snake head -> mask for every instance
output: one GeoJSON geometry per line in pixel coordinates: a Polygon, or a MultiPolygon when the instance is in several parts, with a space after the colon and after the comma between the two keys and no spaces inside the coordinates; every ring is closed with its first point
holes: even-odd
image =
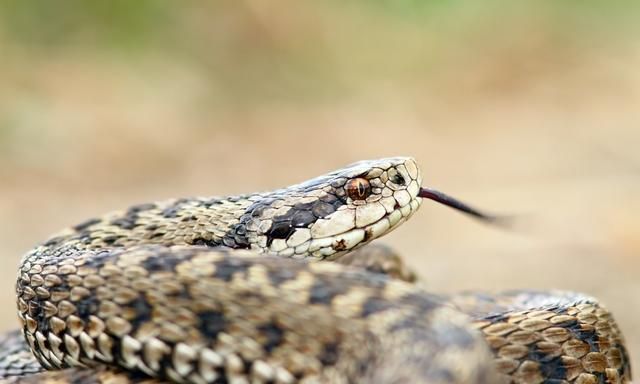
{"type": "Polygon", "coordinates": [[[253,203],[240,220],[242,226],[253,230],[251,247],[264,252],[297,258],[333,259],[389,232],[412,215],[421,204],[419,196],[421,179],[420,171],[414,159],[405,157],[396,157],[377,160],[361,161],[294,186],[252,197],[253,203]]]}

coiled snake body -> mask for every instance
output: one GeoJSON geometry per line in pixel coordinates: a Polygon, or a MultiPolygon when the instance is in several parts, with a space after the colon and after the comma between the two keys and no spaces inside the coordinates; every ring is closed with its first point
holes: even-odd
{"type": "MultiPolygon", "coordinates": [[[[396,257],[354,250],[397,227],[417,210],[423,197],[433,197],[434,191],[422,189],[420,171],[412,158],[393,158],[356,163],[312,180],[280,190],[225,198],[189,198],[136,206],[76,225],[57,235],[23,256],[16,285],[22,332],[9,333],[0,340],[0,378],[10,382],[109,382],[276,383],[618,383],[630,380],[629,361],[620,334],[610,314],[593,299],[578,294],[551,292],[513,292],[490,296],[473,292],[448,297],[429,294],[405,280],[413,280],[396,257]]],[[[440,201],[481,217],[477,211],[439,196],[440,201]]]]}

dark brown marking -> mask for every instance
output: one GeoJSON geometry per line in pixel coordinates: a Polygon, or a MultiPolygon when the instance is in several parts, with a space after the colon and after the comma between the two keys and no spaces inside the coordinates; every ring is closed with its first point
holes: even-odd
{"type": "Polygon", "coordinates": [[[89,228],[90,227],[95,224],[99,224],[102,220],[98,218],[93,218],[88,220],[87,220],[73,227],[74,230],[79,232],[89,228]]]}
{"type": "Polygon", "coordinates": [[[363,242],[366,242],[372,239],[373,235],[373,230],[370,228],[366,228],[365,231],[363,242]]]}
{"type": "Polygon", "coordinates": [[[332,248],[336,251],[343,251],[347,250],[347,248],[346,243],[344,239],[339,239],[338,241],[333,244],[332,243],[332,248]]]}
{"type": "Polygon", "coordinates": [[[263,344],[264,348],[267,353],[270,353],[283,342],[284,338],[284,331],[273,321],[269,323],[258,327],[258,329],[261,333],[267,339],[263,344]]]}

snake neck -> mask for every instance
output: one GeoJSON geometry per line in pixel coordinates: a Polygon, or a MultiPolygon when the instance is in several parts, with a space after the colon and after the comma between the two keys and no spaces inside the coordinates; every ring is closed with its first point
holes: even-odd
{"type": "Polygon", "coordinates": [[[259,250],[254,238],[249,235],[245,225],[239,224],[255,201],[260,199],[260,195],[243,195],[232,197],[192,198],[168,200],[160,202],[132,206],[125,210],[112,212],[100,217],[84,221],[57,234],[33,251],[41,253],[50,253],[60,247],[73,247],[78,250],[105,250],[132,247],[142,245],[162,245],[167,246],[196,245],[213,247],[222,246],[230,248],[249,248],[253,245],[259,250]]]}

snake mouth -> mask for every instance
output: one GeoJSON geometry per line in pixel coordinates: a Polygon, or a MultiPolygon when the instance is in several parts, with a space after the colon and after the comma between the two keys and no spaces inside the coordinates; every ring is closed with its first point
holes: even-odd
{"type": "Polygon", "coordinates": [[[475,218],[481,221],[493,224],[499,224],[504,223],[504,218],[499,216],[488,214],[470,206],[451,196],[431,188],[421,187],[417,195],[419,197],[429,199],[462,212],[475,218]]]}

